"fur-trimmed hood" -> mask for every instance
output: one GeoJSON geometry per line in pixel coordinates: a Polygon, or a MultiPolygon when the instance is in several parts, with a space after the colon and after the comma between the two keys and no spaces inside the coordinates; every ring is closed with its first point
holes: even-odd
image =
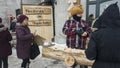
{"type": "Polygon", "coordinates": [[[0,23],[0,32],[7,30],[8,28],[4,26],[4,25],[0,23]]]}

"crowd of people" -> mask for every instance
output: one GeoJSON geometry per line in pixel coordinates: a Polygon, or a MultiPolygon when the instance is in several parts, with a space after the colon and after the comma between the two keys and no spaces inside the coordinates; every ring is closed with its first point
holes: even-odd
{"type": "MultiPolygon", "coordinates": [[[[62,31],[66,36],[66,44],[68,48],[73,48],[85,50],[86,57],[91,60],[95,60],[94,65],[93,63],[92,68],[119,68],[120,66],[120,53],[119,55],[120,47],[120,42],[119,44],[120,38],[119,39],[120,34],[119,30],[120,24],[120,12],[117,3],[114,3],[107,7],[101,15],[95,20],[93,13],[92,15],[91,13],[87,22],[86,21],[82,19],[82,15],[84,11],[84,10],[81,5],[76,5],[70,9],[70,15],[68,21],[67,19],[63,27],[62,31]],[[96,28],[98,29],[94,31],[92,31],[91,27],[96,28]],[[86,45],[87,43],[86,42],[89,37],[90,39],[88,45],[86,45]],[[92,27],[92,24],[94,20],[94,24],[92,27]]],[[[13,30],[11,31],[16,32],[17,42],[16,46],[17,56],[20,59],[22,59],[21,68],[29,68],[30,60],[30,51],[33,38],[35,35],[33,32],[32,34],[28,26],[28,22],[29,18],[26,15],[22,14],[18,16],[17,20],[13,20],[11,21],[10,30],[13,30]]],[[[7,27],[3,25],[2,20],[2,18],[0,18],[0,68],[8,68],[8,56],[12,54],[12,48],[10,42],[12,39],[12,37],[7,27]]],[[[80,65],[80,68],[89,68],[86,66],[80,65]]],[[[76,63],[70,68],[75,68],[77,65],[77,63],[76,63]]]]}
{"type": "MultiPolygon", "coordinates": [[[[29,68],[30,60],[30,52],[33,36],[34,38],[34,34],[30,32],[30,29],[28,27],[28,22],[29,18],[25,15],[21,14],[17,19],[17,23],[16,23],[12,21],[11,25],[11,29],[10,30],[13,30],[11,31],[16,32],[17,42],[16,46],[17,56],[18,58],[23,60],[21,64],[21,68],[29,68]]],[[[12,47],[10,43],[10,42],[12,39],[12,35],[11,35],[9,30],[8,27],[5,27],[2,23],[2,18],[0,18],[0,68],[2,68],[2,64],[3,64],[3,68],[8,68],[8,56],[12,54],[12,47]]]]}
{"type": "MultiPolygon", "coordinates": [[[[67,36],[66,39],[66,43],[69,48],[71,48],[84,49],[85,51],[86,57],[90,60],[95,60],[95,61],[92,66],[92,68],[119,68],[120,66],[120,56],[119,52],[120,48],[120,42],[119,44],[120,38],[120,34],[119,30],[120,24],[120,16],[119,5],[118,7],[117,3],[112,3],[114,4],[109,5],[98,18],[97,17],[95,21],[93,24],[94,19],[94,15],[92,14],[90,14],[89,18],[88,23],[81,19],[82,18],[83,8],[82,9],[81,5],[74,6],[70,11],[70,19],[66,21],[63,27],[63,33],[67,36]],[[85,47],[86,42],[86,38],[90,37],[88,38],[90,38],[87,49],[86,47],[85,49],[86,45],[85,47]],[[95,30],[90,29],[92,28],[95,28],[95,30]]],[[[80,66],[80,68],[87,68],[87,66],[80,66]]],[[[71,67],[71,68],[75,68],[76,64],[72,66],[71,67]]]]}

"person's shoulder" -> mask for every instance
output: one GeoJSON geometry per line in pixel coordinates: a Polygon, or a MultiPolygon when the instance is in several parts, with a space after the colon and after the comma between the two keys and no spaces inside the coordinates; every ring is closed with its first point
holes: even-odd
{"type": "Polygon", "coordinates": [[[2,24],[0,24],[0,28],[4,27],[4,25],[2,24]]]}
{"type": "Polygon", "coordinates": [[[71,19],[67,19],[69,20],[66,20],[66,22],[71,22],[71,19]]]}
{"type": "Polygon", "coordinates": [[[83,18],[82,21],[82,22],[86,22],[83,18]]]}
{"type": "Polygon", "coordinates": [[[97,29],[99,30],[95,30],[92,34],[92,36],[96,38],[100,38],[106,33],[106,29],[97,29]]]}
{"type": "Polygon", "coordinates": [[[16,25],[16,30],[20,29],[24,29],[18,22],[16,25]]]}
{"type": "Polygon", "coordinates": [[[70,19],[69,19],[65,21],[65,24],[69,24],[74,21],[70,19]]]}
{"type": "Polygon", "coordinates": [[[88,23],[83,19],[80,21],[83,23],[88,23]]]}

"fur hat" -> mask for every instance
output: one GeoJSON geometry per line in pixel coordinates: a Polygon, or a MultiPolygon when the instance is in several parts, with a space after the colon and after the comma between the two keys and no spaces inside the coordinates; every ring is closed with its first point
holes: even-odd
{"type": "Polygon", "coordinates": [[[69,20],[73,15],[79,14],[83,14],[84,10],[83,11],[82,5],[76,5],[72,7],[69,12],[70,12],[69,20]]]}
{"type": "Polygon", "coordinates": [[[29,19],[26,15],[22,14],[19,16],[18,15],[17,21],[18,23],[22,23],[26,18],[29,19]]]}

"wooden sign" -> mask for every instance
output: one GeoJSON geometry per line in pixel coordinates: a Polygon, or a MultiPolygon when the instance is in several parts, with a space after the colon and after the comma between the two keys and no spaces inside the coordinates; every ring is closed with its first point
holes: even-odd
{"type": "Polygon", "coordinates": [[[52,24],[53,19],[52,15],[53,15],[52,11],[52,7],[50,6],[46,6],[32,5],[22,5],[23,13],[24,14],[28,16],[29,18],[29,25],[31,26],[35,25],[36,26],[51,26],[52,24]]]}
{"type": "Polygon", "coordinates": [[[27,15],[29,18],[29,23],[28,21],[29,27],[32,33],[36,33],[36,35],[38,35],[46,40],[43,41],[45,42],[51,42],[51,38],[52,39],[54,35],[52,34],[54,34],[53,31],[53,15],[52,6],[47,6],[33,5],[22,5],[22,8],[23,14],[27,15]]]}

